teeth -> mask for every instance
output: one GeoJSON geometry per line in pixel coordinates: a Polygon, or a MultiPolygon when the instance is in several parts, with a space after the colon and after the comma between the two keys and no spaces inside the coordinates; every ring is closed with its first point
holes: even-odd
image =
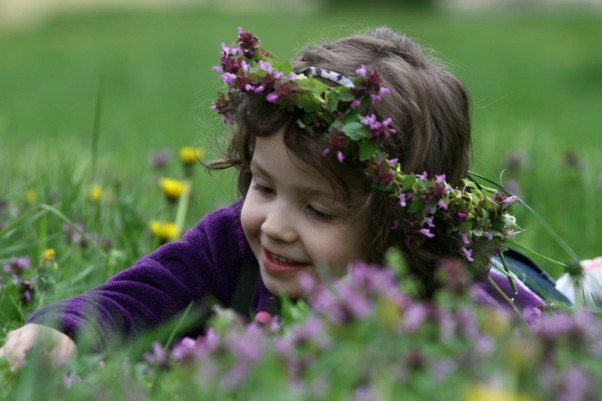
{"type": "Polygon", "coordinates": [[[295,263],[294,261],[271,253],[271,256],[272,260],[278,263],[283,264],[290,264],[295,263]]]}

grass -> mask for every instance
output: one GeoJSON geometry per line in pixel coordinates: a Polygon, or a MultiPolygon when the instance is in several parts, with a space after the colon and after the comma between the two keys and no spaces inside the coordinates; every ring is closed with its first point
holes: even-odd
{"type": "MultiPolygon", "coordinates": [[[[13,257],[29,255],[35,269],[44,248],[55,247],[60,268],[53,274],[54,291],[28,305],[18,304],[16,288],[4,290],[0,295],[3,331],[18,326],[32,309],[55,298],[73,295],[101,282],[154,248],[158,243],[148,233],[149,220],[172,217],[175,211],[164,203],[155,183],[162,174],[181,178],[182,172],[176,160],[160,173],[150,167],[149,155],[165,148],[175,157],[182,146],[203,146],[211,159],[221,148],[222,122],[207,109],[220,83],[209,68],[216,63],[220,42],[233,40],[238,25],[256,33],[275,54],[287,59],[306,43],[339,36],[370,27],[388,25],[418,39],[448,63],[472,93],[474,124],[473,171],[498,179],[510,152],[522,152],[523,167],[505,172],[503,178],[516,181],[524,198],[581,260],[601,254],[600,228],[602,220],[595,201],[602,193],[599,131],[602,124],[602,52],[598,43],[602,33],[601,15],[589,12],[542,12],[534,10],[459,15],[400,9],[351,9],[304,16],[282,13],[235,14],[209,8],[163,12],[120,12],[58,17],[30,30],[0,31],[0,200],[4,200],[0,214],[0,264],[13,257]],[[63,226],[79,223],[105,241],[111,241],[111,247],[78,246],[65,237],[63,226]],[[102,184],[105,193],[100,203],[89,200],[87,193],[93,184],[102,184]],[[27,191],[37,196],[26,201],[27,191]]],[[[199,170],[192,179],[193,189],[186,224],[191,225],[206,212],[235,198],[235,181],[230,173],[209,175],[199,170]]],[[[527,246],[563,262],[574,256],[562,248],[532,214],[523,208],[516,211],[525,232],[519,237],[527,246]]],[[[556,276],[562,271],[536,256],[536,260],[556,276]]]]}

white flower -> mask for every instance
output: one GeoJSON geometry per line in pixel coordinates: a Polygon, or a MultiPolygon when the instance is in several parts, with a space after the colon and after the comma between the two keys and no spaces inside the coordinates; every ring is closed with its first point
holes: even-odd
{"type": "Polygon", "coordinates": [[[505,226],[510,227],[514,227],[516,224],[516,219],[513,215],[506,213],[503,216],[505,226]]]}
{"type": "Polygon", "coordinates": [[[592,259],[584,260],[579,263],[583,270],[583,275],[572,275],[566,273],[559,277],[556,283],[556,288],[562,293],[577,307],[597,307],[602,305],[602,256],[592,259]]]}

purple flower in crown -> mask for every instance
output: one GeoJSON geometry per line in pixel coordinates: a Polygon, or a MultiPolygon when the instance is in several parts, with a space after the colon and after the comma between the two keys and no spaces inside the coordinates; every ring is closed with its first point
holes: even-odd
{"type": "Polygon", "coordinates": [[[212,69],[218,72],[230,73],[235,74],[239,70],[240,66],[240,61],[238,55],[240,51],[239,49],[231,46],[229,47],[223,43],[221,44],[222,50],[220,54],[220,66],[214,66],[212,69]]]}
{"type": "Polygon", "coordinates": [[[373,137],[378,138],[387,137],[392,134],[396,134],[396,130],[389,126],[392,124],[392,119],[388,118],[381,122],[375,114],[372,114],[363,118],[362,118],[360,122],[371,130],[373,137]]]}
{"type": "Polygon", "coordinates": [[[326,156],[334,152],[337,154],[337,158],[341,161],[342,155],[342,150],[346,148],[349,144],[349,138],[341,131],[334,128],[328,136],[328,142],[326,147],[322,153],[323,156],[326,156]],[[339,157],[339,153],[341,154],[339,157]]]}
{"type": "MultiPolygon", "coordinates": [[[[360,77],[362,82],[358,84],[359,89],[363,89],[363,96],[369,96],[375,102],[381,101],[383,95],[390,94],[391,92],[389,88],[383,87],[380,86],[382,81],[379,75],[376,71],[369,71],[366,66],[362,64],[357,70],[356,68],[356,74],[360,77]]],[[[352,108],[358,107],[358,103],[352,103],[352,108]]]]}
{"type": "Polygon", "coordinates": [[[375,182],[381,185],[385,186],[389,185],[393,182],[394,174],[392,170],[388,160],[375,160],[373,164],[373,174],[372,176],[375,182]]]}
{"type": "MultiPolygon", "coordinates": [[[[441,175],[436,175],[431,189],[430,194],[433,198],[438,200],[444,198],[450,191],[451,193],[452,187],[445,181],[446,177],[445,174],[441,175]]],[[[447,205],[444,203],[442,203],[446,206],[438,205],[443,209],[447,209],[447,205]]]]}
{"type": "Polygon", "coordinates": [[[494,201],[501,205],[503,209],[506,208],[511,205],[519,199],[516,195],[509,195],[503,192],[499,191],[494,194],[494,201]]]}
{"type": "Polygon", "coordinates": [[[474,262],[473,253],[472,249],[464,246],[459,249],[468,262],[474,262]]]}
{"type": "Polygon", "coordinates": [[[239,37],[237,42],[240,44],[240,48],[246,58],[250,59],[255,57],[260,50],[259,47],[259,41],[257,37],[253,34],[249,32],[245,31],[239,27],[238,30],[239,37]]]}
{"type": "Polygon", "coordinates": [[[434,217],[433,216],[429,216],[424,219],[423,223],[423,227],[419,231],[420,233],[428,238],[432,238],[436,236],[432,233],[431,229],[435,227],[434,223],[433,222],[434,217]]]}

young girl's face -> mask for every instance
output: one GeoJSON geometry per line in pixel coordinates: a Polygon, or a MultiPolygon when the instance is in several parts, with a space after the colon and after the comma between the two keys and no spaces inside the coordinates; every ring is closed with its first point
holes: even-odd
{"type": "Polygon", "coordinates": [[[319,280],[326,275],[341,276],[349,263],[366,256],[365,221],[345,203],[341,196],[337,197],[330,181],[311,166],[303,162],[287,151],[283,141],[283,134],[281,130],[269,136],[256,138],[255,147],[250,167],[253,178],[242,209],[242,225],[251,247],[259,263],[262,279],[268,290],[275,294],[285,294],[296,299],[302,295],[300,279],[306,273],[319,280]]]}

